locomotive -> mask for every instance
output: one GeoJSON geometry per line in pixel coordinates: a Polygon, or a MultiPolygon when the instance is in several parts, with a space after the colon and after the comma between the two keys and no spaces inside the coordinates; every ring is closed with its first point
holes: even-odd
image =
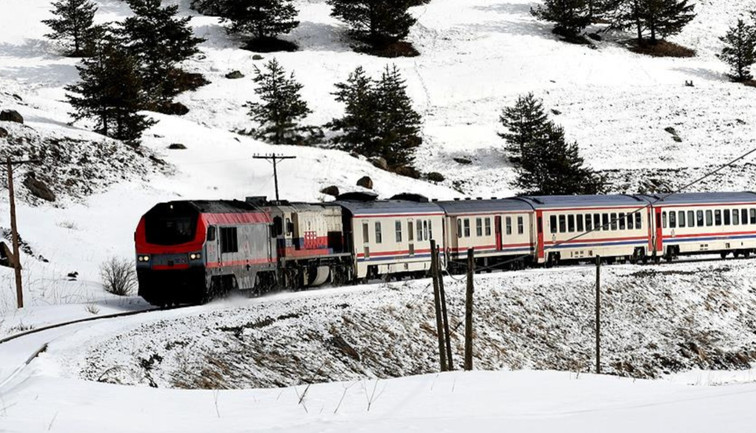
{"type": "Polygon", "coordinates": [[[727,192],[723,193],[692,193],[669,195],[522,196],[502,199],[433,201],[416,194],[401,194],[384,201],[369,193],[344,193],[333,202],[314,204],[267,200],[263,197],[251,197],[244,200],[185,200],[157,204],[142,217],[135,232],[137,276],[140,296],[153,304],[202,303],[233,290],[255,295],[275,289],[300,289],[329,283],[337,285],[375,279],[426,275],[430,268],[432,240],[441,250],[440,263],[452,273],[465,269],[468,249],[474,250],[476,265],[489,269],[556,265],[562,261],[590,260],[598,256],[607,261],[658,261],[688,254],[717,254],[749,257],[756,249],[756,194],[752,192],[727,192]]]}

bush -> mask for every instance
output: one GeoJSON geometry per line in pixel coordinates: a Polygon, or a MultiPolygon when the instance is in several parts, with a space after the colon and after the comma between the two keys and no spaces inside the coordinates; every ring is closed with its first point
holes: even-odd
{"type": "Polygon", "coordinates": [[[436,182],[442,182],[446,179],[445,178],[441,173],[435,172],[431,172],[427,174],[427,178],[429,181],[436,182]]]}
{"type": "Polygon", "coordinates": [[[131,294],[137,282],[136,274],[134,265],[131,261],[116,257],[112,257],[100,265],[100,272],[103,285],[106,291],[119,296],[126,296],[131,294]]]}

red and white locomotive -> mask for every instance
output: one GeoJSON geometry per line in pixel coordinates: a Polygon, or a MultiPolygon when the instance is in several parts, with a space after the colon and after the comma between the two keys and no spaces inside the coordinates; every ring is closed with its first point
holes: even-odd
{"type": "Polygon", "coordinates": [[[430,201],[420,195],[402,194],[385,201],[364,193],[343,194],[333,203],[310,204],[267,201],[263,198],[250,198],[245,201],[177,201],[158,204],[142,217],[135,234],[139,294],[151,303],[161,305],[182,302],[203,302],[216,295],[234,289],[261,293],[276,287],[296,289],[330,283],[339,284],[366,279],[424,275],[430,268],[430,240],[434,240],[442,252],[442,263],[452,271],[464,269],[468,249],[474,249],[476,264],[490,268],[515,268],[530,265],[554,265],[562,261],[589,260],[599,256],[609,261],[671,260],[678,255],[713,253],[746,257],[756,250],[756,194],[749,192],[726,193],[693,193],[672,195],[532,196],[485,200],[430,201]]]}

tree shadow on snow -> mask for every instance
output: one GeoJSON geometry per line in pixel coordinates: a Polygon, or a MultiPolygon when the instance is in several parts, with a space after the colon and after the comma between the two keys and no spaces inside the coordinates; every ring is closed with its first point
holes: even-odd
{"type": "Polygon", "coordinates": [[[550,39],[558,39],[558,37],[551,32],[554,25],[536,20],[530,13],[531,7],[536,7],[538,3],[518,4],[504,3],[484,6],[477,6],[472,8],[482,11],[487,12],[492,19],[486,22],[478,24],[472,24],[468,26],[471,30],[478,31],[501,33],[514,35],[547,37],[550,39]]]}
{"type": "Polygon", "coordinates": [[[50,85],[59,85],[68,84],[79,80],[79,75],[74,65],[56,64],[46,64],[48,65],[25,66],[0,66],[0,75],[11,77],[25,83],[32,83],[50,85]]]}
{"type": "MultiPolygon", "coordinates": [[[[706,68],[694,67],[674,67],[673,70],[694,76],[700,79],[705,81],[722,82],[730,82],[729,78],[725,74],[718,73],[706,68]]],[[[695,85],[695,81],[693,84],[695,85]]]]}
{"type": "Polygon", "coordinates": [[[288,38],[299,44],[300,50],[334,52],[345,52],[352,51],[349,38],[345,33],[342,27],[316,22],[302,21],[298,27],[290,33],[288,38]]]}

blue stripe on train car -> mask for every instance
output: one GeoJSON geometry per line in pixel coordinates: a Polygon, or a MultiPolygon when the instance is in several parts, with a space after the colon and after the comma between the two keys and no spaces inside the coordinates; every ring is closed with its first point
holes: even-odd
{"type": "Polygon", "coordinates": [[[390,260],[405,259],[428,258],[432,257],[430,253],[425,254],[417,254],[412,256],[406,255],[384,256],[364,258],[357,258],[358,262],[373,261],[381,261],[390,260]]]}
{"type": "Polygon", "coordinates": [[[662,243],[669,243],[692,242],[707,241],[718,240],[739,239],[743,239],[756,238],[756,235],[744,235],[730,236],[724,235],[722,236],[710,236],[704,237],[682,238],[678,238],[664,239],[662,243]]]}
{"type": "Polygon", "coordinates": [[[559,244],[555,245],[547,245],[544,249],[560,249],[573,248],[592,247],[611,246],[634,245],[648,245],[648,239],[641,239],[643,240],[619,241],[612,242],[590,243],[559,244]]]}

